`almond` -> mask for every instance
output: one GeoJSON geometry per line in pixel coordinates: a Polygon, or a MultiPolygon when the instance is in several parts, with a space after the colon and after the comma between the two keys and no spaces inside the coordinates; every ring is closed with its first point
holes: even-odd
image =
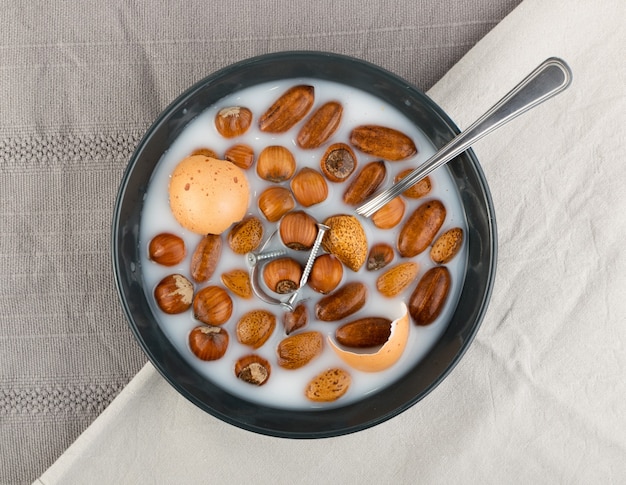
{"type": "Polygon", "coordinates": [[[277,347],[278,365],[286,369],[296,369],[305,365],[314,358],[321,354],[323,343],[323,338],[320,332],[311,331],[297,334],[287,337],[280,342],[277,347]]]}
{"type": "Polygon", "coordinates": [[[368,247],[366,235],[362,225],[356,217],[351,215],[337,215],[327,218],[323,223],[331,228],[326,231],[322,240],[322,246],[325,251],[334,255],[344,264],[353,271],[357,271],[362,267],[366,260],[368,247]]]}
{"type": "Polygon", "coordinates": [[[350,135],[350,143],[359,150],[367,154],[382,158],[391,161],[397,161],[405,159],[416,154],[417,149],[413,141],[408,136],[401,132],[392,128],[375,125],[362,125],[353,129],[350,135]]]}
{"type": "Polygon", "coordinates": [[[332,368],[321,373],[311,380],[306,387],[305,391],[305,395],[309,400],[317,402],[329,402],[337,400],[347,392],[351,382],[351,375],[346,371],[339,368],[332,368]]]}
{"type": "Polygon", "coordinates": [[[259,119],[259,127],[263,132],[272,133],[281,133],[285,132],[306,116],[313,104],[314,100],[314,90],[313,86],[307,85],[298,85],[289,89],[275,101],[259,119]]]}
{"type": "Polygon", "coordinates": [[[275,315],[268,311],[264,310],[252,310],[243,315],[238,322],[236,326],[236,333],[238,341],[244,345],[248,345],[255,349],[261,347],[269,338],[275,329],[276,323],[276,319],[275,315]]]}
{"type": "Polygon", "coordinates": [[[365,348],[378,346],[384,344],[389,338],[391,331],[391,319],[380,317],[366,317],[345,324],[336,329],[335,336],[337,341],[344,346],[356,348],[365,348]]]}
{"type": "Polygon", "coordinates": [[[357,205],[363,202],[371,195],[372,195],[384,180],[386,175],[386,168],[383,161],[371,162],[364,166],[351,182],[344,194],[343,199],[346,204],[353,205],[357,205]]]}
{"type": "Polygon", "coordinates": [[[264,228],[261,220],[253,216],[249,216],[233,226],[229,232],[228,237],[228,243],[231,249],[237,254],[245,254],[254,250],[260,245],[264,232],[264,228]]]}
{"type": "Polygon", "coordinates": [[[324,104],[315,111],[302,127],[299,132],[296,139],[298,146],[304,149],[311,149],[319,147],[331,137],[337,129],[341,120],[343,109],[342,104],[332,101],[324,104]]]}
{"type": "Polygon", "coordinates": [[[430,253],[431,259],[438,264],[445,264],[452,260],[461,248],[463,240],[463,231],[460,227],[455,227],[441,234],[433,244],[430,253]]]}
{"type": "Polygon", "coordinates": [[[252,289],[250,279],[248,272],[242,269],[233,269],[222,274],[221,279],[224,286],[240,298],[249,299],[252,297],[252,289]]]}
{"type": "Polygon", "coordinates": [[[424,203],[415,209],[403,225],[398,236],[398,251],[404,257],[412,257],[424,251],[431,243],[444,222],[446,215],[446,209],[440,200],[433,200],[424,203]]]}
{"type": "Polygon", "coordinates": [[[318,301],[315,308],[317,319],[324,321],[337,321],[347,317],[353,314],[362,308],[365,304],[367,296],[367,288],[362,282],[349,282],[334,292],[318,301]]]}
{"type": "Polygon", "coordinates": [[[386,297],[392,297],[396,296],[406,289],[416,278],[419,270],[419,264],[411,261],[401,263],[389,269],[379,276],[376,285],[379,292],[386,297]]]}
{"type": "Polygon", "coordinates": [[[218,235],[208,234],[201,239],[196,247],[192,256],[190,269],[192,278],[198,283],[202,283],[208,281],[214,273],[221,254],[222,246],[222,238],[218,235]]]}

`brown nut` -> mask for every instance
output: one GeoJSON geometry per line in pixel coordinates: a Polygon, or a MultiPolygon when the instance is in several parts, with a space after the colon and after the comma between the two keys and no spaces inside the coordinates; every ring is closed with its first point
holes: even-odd
{"type": "Polygon", "coordinates": [[[459,251],[462,245],[463,239],[463,230],[458,227],[450,229],[439,236],[433,244],[430,253],[431,259],[438,264],[443,264],[447,263],[453,259],[459,251]]]}
{"type": "Polygon", "coordinates": [[[318,229],[316,220],[304,211],[293,211],[284,215],[280,222],[279,229],[280,237],[284,245],[291,249],[298,250],[310,250],[314,244],[318,229]]]}
{"type": "Polygon", "coordinates": [[[322,254],[316,258],[311,268],[308,283],[311,288],[320,293],[327,294],[333,291],[340,283],[343,277],[343,266],[340,260],[334,254],[322,254]]]}
{"type": "Polygon", "coordinates": [[[270,376],[271,372],[270,362],[258,355],[252,354],[241,357],[237,360],[235,364],[234,372],[237,378],[250,384],[260,386],[266,383],[270,376]]]}
{"type": "Polygon", "coordinates": [[[250,299],[252,296],[252,289],[250,279],[248,272],[242,269],[233,269],[222,274],[221,279],[224,285],[237,296],[244,299],[250,299]]]}
{"type": "Polygon", "coordinates": [[[276,222],[285,214],[290,211],[295,207],[295,200],[290,190],[284,187],[276,186],[265,189],[260,195],[258,201],[258,205],[260,210],[269,222],[276,222]]]}
{"type": "Polygon", "coordinates": [[[190,308],[193,298],[193,285],[187,278],[179,274],[174,274],[164,277],[156,286],[154,292],[154,297],[157,304],[162,311],[168,314],[176,314],[181,313],[190,308]]]}
{"type": "Polygon", "coordinates": [[[278,365],[283,368],[293,370],[303,366],[322,353],[323,337],[320,332],[311,331],[297,334],[287,337],[280,342],[277,347],[278,365]]]}
{"type": "Polygon", "coordinates": [[[389,338],[391,331],[391,319],[380,317],[366,317],[345,324],[337,328],[335,333],[336,341],[345,346],[355,348],[366,348],[379,346],[384,344],[389,338]]]}
{"type": "MultiPolygon", "coordinates": [[[[405,197],[415,199],[420,198],[425,196],[430,192],[432,188],[432,183],[429,175],[407,189],[402,193],[405,197]]],[[[400,172],[395,178],[394,181],[396,183],[400,181],[410,173],[414,170],[409,168],[400,172]]]]}
{"type": "Polygon", "coordinates": [[[386,174],[386,168],[383,161],[377,161],[366,164],[350,183],[344,194],[343,199],[346,204],[351,205],[358,205],[364,201],[376,191],[385,178],[386,174]]]}
{"type": "Polygon", "coordinates": [[[408,136],[401,132],[392,128],[375,125],[362,125],[353,129],[350,135],[350,143],[359,150],[373,156],[392,161],[397,161],[405,159],[416,154],[417,149],[413,141],[408,136]]]}
{"type": "Polygon", "coordinates": [[[223,328],[209,325],[202,325],[196,327],[190,332],[188,340],[189,346],[194,355],[200,359],[206,361],[211,361],[220,359],[226,352],[229,342],[229,335],[223,328]]]}
{"type": "Polygon", "coordinates": [[[362,225],[356,217],[349,215],[337,215],[327,218],[324,222],[330,229],[326,231],[322,240],[322,247],[326,252],[334,254],[338,259],[350,269],[355,272],[359,270],[365,262],[368,248],[366,235],[362,225]]]}
{"type": "Polygon", "coordinates": [[[293,311],[285,311],[283,315],[283,324],[285,332],[288,335],[294,331],[298,329],[303,328],[308,322],[308,311],[306,305],[301,303],[295,307],[293,311]]]}
{"type": "Polygon", "coordinates": [[[345,395],[349,388],[351,383],[351,375],[346,371],[339,368],[332,368],[321,373],[311,380],[307,385],[305,391],[305,396],[310,400],[316,402],[329,402],[334,401],[345,395]]]}
{"type": "Polygon", "coordinates": [[[419,270],[419,264],[414,262],[408,261],[399,264],[387,270],[378,277],[376,284],[378,290],[384,297],[392,297],[396,296],[406,289],[416,278],[419,270]]]}
{"type": "Polygon", "coordinates": [[[315,309],[317,319],[324,321],[337,321],[347,317],[353,314],[362,308],[365,304],[367,296],[367,288],[362,282],[351,282],[345,284],[334,292],[322,298],[316,305],[315,309]]]}
{"type": "Polygon", "coordinates": [[[192,278],[199,283],[205,282],[209,280],[213,274],[215,270],[221,254],[222,246],[222,240],[220,235],[214,235],[210,234],[205,236],[201,239],[196,247],[192,256],[190,268],[192,278]]]}
{"type": "Polygon", "coordinates": [[[285,147],[277,145],[273,145],[267,147],[262,150],[257,159],[256,168],[257,174],[263,179],[272,182],[279,183],[287,180],[291,178],[295,172],[296,168],[296,163],[293,154],[285,147]]]}
{"type": "Polygon", "coordinates": [[[329,181],[338,183],[344,181],[353,173],[357,166],[357,159],[352,149],[349,145],[342,143],[335,143],[328,148],[321,159],[320,166],[322,172],[329,181]]]}
{"type": "Polygon", "coordinates": [[[249,346],[256,349],[262,346],[269,338],[275,329],[276,323],[276,319],[275,315],[268,311],[264,310],[253,310],[244,314],[237,323],[236,328],[236,333],[237,339],[241,344],[249,346]]]}
{"type": "Polygon", "coordinates": [[[248,130],[251,125],[253,116],[251,111],[247,108],[238,106],[233,106],[231,107],[226,107],[219,110],[215,117],[215,125],[218,132],[225,138],[232,138],[243,134],[248,130]]]}
{"type": "Polygon", "coordinates": [[[337,129],[340,123],[343,111],[342,104],[332,101],[324,104],[315,111],[302,127],[297,136],[296,141],[299,147],[305,149],[311,149],[319,147],[331,137],[337,129]]]}
{"type": "Polygon", "coordinates": [[[228,237],[228,243],[233,252],[237,254],[245,254],[255,250],[260,244],[262,240],[264,231],[263,223],[257,217],[249,216],[233,226],[229,232],[228,237]]]}
{"type": "Polygon", "coordinates": [[[200,155],[212,158],[218,159],[220,158],[216,152],[209,148],[203,147],[201,148],[196,149],[189,155],[192,156],[200,155]]]}
{"type": "Polygon", "coordinates": [[[233,307],[233,303],[231,298],[223,288],[216,286],[207,286],[196,293],[193,303],[193,309],[195,318],[209,325],[221,325],[227,322],[232,314],[233,307]]]}
{"type": "Polygon", "coordinates": [[[317,171],[308,167],[304,167],[294,176],[290,183],[291,189],[295,198],[299,204],[305,207],[309,207],[324,201],[328,195],[328,186],[324,177],[317,171]]]}
{"type": "Polygon", "coordinates": [[[300,280],[302,276],[303,270],[299,262],[289,257],[285,257],[269,261],[263,269],[263,278],[265,283],[270,290],[279,294],[286,294],[291,293],[299,288],[300,280]]]}
{"type": "Polygon", "coordinates": [[[369,271],[375,271],[383,268],[393,261],[394,257],[394,250],[388,243],[377,243],[372,246],[368,255],[366,269],[369,271]]]}
{"type": "Polygon", "coordinates": [[[398,225],[403,218],[406,206],[402,198],[398,196],[394,198],[374,213],[371,217],[371,219],[375,226],[381,229],[390,229],[398,225]]]}
{"type": "Polygon", "coordinates": [[[434,322],[441,312],[445,304],[449,291],[451,280],[449,270],[444,266],[438,266],[430,269],[423,275],[409,299],[409,312],[414,322],[418,325],[423,326],[428,325],[434,322]]]}
{"type": "Polygon", "coordinates": [[[304,118],[311,108],[314,101],[314,90],[313,86],[307,85],[298,85],[289,89],[277,99],[259,119],[259,127],[263,132],[272,133],[282,133],[287,131],[300,120],[304,118]]]}
{"type": "Polygon", "coordinates": [[[398,251],[404,257],[412,257],[424,251],[431,243],[444,222],[446,215],[446,209],[440,200],[432,200],[424,203],[415,209],[403,225],[398,236],[398,251]]]}
{"type": "Polygon", "coordinates": [[[160,233],[151,239],[148,250],[149,259],[157,263],[166,266],[173,266],[182,262],[186,255],[186,248],[183,239],[176,235],[169,233],[160,233]]]}
{"type": "Polygon", "coordinates": [[[253,148],[247,145],[242,144],[234,145],[227,149],[224,155],[225,160],[227,160],[244,170],[250,168],[254,162],[254,152],[253,148]]]}

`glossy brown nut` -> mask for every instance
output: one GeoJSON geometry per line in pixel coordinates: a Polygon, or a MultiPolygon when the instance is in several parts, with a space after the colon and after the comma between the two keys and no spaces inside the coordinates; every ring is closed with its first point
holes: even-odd
{"type": "Polygon", "coordinates": [[[228,237],[228,243],[233,252],[237,254],[245,254],[255,250],[260,244],[262,240],[264,232],[263,222],[255,216],[249,216],[233,226],[229,232],[228,237]]]}
{"type": "MultiPolygon", "coordinates": [[[[412,186],[407,189],[402,193],[405,197],[415,199],[423,197],[429,194],[432,188],[432,183],[429,175],[412,186]]],[[[409,168],[400,172],[395,178],[394,181],[396,183],[401,180],[414,170],[409,168]]]]}
{"type": "Polygon", "coordinates": [[[351,205],[359,205],[374,193],[384,180],[386,175],[386,169],[384,161],[377,161],[366,164],[350,183],[344,194],[343,199],[346,204],[351,205]]]}
{"type": "Polygon", "coordinates": [[[183,239],[176,235],[169,233],[160,233],[150,240],[148,251],[149,258],[156,263],[166,266],[173,266],[182,262],[186,255],[186,248],[183,239]]]}
{"type": "Polygon", "coordinates": [[[289,89],[276,100],[259,119],[259,127],[263,132],[272,133],[282,133],[287,131],[298,122],[305,117],[311,108],[314,102],[314,87],[309,85],[297,85],[289,89]]]}
{"type": "Polygon", "coordinates": [[[265,189],[260,195],[258,201],[258,205],[260,210],[269,222],[276,222],[285,214],[295,208],[295,200],[290,190],[284,187],[276,186],[265,189]]]}
{"type": "Polygon", "coordinates": [[[451,283],[451,277],[448,269],[444,266],[436,266],[425,273],[420,280],[417,286],[409,298],[409,312],[413,320],[417,325],[424,326],[433,323],[442,311],[448,296],[451,283]]]}
{"type": "Polygon", "coordinates": [[[188,340],[189,346],[194,355],[200,359],[206,361],[211,361],[220,359],[226,352],[229,342],[229,337],[227,332],[223,328],[209,325],[202,325],[196,327],[190,332],[188,340]]]}
{"type": "Polygon", "coordinates": [[[328,197],[328,186],[324,177],[316,170],[306,167],[298,171],[291,181],[290,185],[293,195],[300,205],[307,207],[323,202],[328,197]]]}
{"type": "Polygon", "coordinates": [[[195,318],[209,325],[221,325],[227,322],[232,315],[233,305],[232,299],[223,288],[216,286],[207,286],[196,293],[193,303],[193,309],[195,318]]]}
{"type": "Polygon", "coordinates": [[[194,280],[199,283],[208,281],[214,273],[221,254],[222,246],[222,240],[220,235],[214,235],[210,234],[205,236],[201,239],[196,247],[192,256],[190,268],[191,275],[194,280]]]}
{"type": "Polygon", "coordinates": [[[413,141],[405,134],[397,130],[387,127],[375,125],[362,125],[353,129],[350,135],[350,142],[354,147],[363,152],[373,156],[392,161],[397,161],[405,159],[416,154],[417,149],[413,141]]]}
{"type": "Polygon", "coordinates": [[[463,230],[458,227],[450,229],[439,236],[432,245],[430,253],[431,259],[438,264],[446,264],[454,258],[461,248],[463,241],[463,230]]]}
{"type": "Polygon", "coordinates": [[[251,125],[253,116],[251,111],[247,108],[238,106],[233,106],[231,107],[226,107],[219,110],[215,117],[215,125],[218,132],[225,138],[231,138],[242,135],[248,130],[251,125]]]}
{"type": "Polygon", "coordinates": [[[383,345],[388,339],[391,332],[391,319],[380,317],[366,317],[345,324],[336,329],[335,335],[337,342],[345,346],[355,348],[368,348],[383,345]]]}
{"type": "Polygon", "coordinates": [[[307,325],[308,321],[308,310],[305,304],[301,303],[295,307],[293,311],[285,311],[283,315],[283,324],[285,332],[288,335],[294,331],[302,328],[307,325]]]}
{"type": "Polygon", "coordinates": [[[260,386],[266,383],[270,376],[271,372],[271,367],[269,362],[261,356],[254,354],[241,357],[237,360],[235,364],[234,372],[237,378],[250,384],[260,386]]]}
{"type": "Polygon", "coordinates": [[[324,104],[315,111],[302,127],[297,136],[296,141],[299,147],[305,149],[312,149],[320,146],[332,136],[339,126],[343,111],[342,104],[332,101],[324,104]]]}
{"type": "Polygon", "coordinates": [[[340,260],[332,254],[322,254],[316,258],[311,268],[308,283],[311,288],[320,293],[327,294],[333,291],[340,284],[343,277],[343,266],[340,260]]]}
{"type": "Polygon", "coordinates": [[[268,288],[272,291],[279,294],[286,294],[291,293],[298,289],[303,270],[299,262],[289,257],[284,257],[273,260],[267,263],[263,269],[263,279],[268,288]]]}
{"type": "Polygon", "coordinates": [[[296,168],[296,162],[292,153],[286,147],[275,145],[266,147],[262,150],[257,159],[256,168],[257,174],[263,179],[271,182],[278,183],[285,181],[291,178],[295,172],[296,168]]]}
{"type": "Polygon", "coordinates": [[[412,257],[424,251],[432,242],[437,233],[445,221],[446,211],[445,207],[440,200],[432,200],[424,203],[415,209],[402,226],[398,238],[398,252],[404,257],[412,257]]]}
{"type": "Polygon", "coordinates": [[[322,298],[316,305],[315,309],[317,319],[324,321],[337,321],[347,317],[353,314],[359,310],[365,305],[367,296],[367,288],[362,282],[351,282],[345,284],[334,292],[322,298]]]}
{"type": "Polygon", "coordinates": [[[268,311],[264,310],[253,310],[244,314],[237,323],[236,330],[237,339],[241,344],[249,346],[256,349],[262,346],[269,338],[273,332],[276,326],[276,319],[275,315],[268,311]]]}
{"type": "Polygon", "coordinates": [[[302,367],[321,354],[323,345],[323,337],[321,333],[313,331],[291,335],[282,340],[277,346],[278,365],[286,369],[292,370],[302,367]]]}
{"type": "Polygon", "coordinates": [[[245,170],[251,167],[254,162],[254,152],[253,148],[247,145],[242,144],[234,145],[227,149],[224,155],[225,160],[229,161],[234,164],[240,168],[245,170]]]}
{"type": "Polygon", "coordinates": [[[317,235],[318,229],[316,220],[304,211],[293,211],[284,215],[280,222],[279,229],[279,235],[284,245],[291,249],[302,251],[311,249],[315,241],[317,235]]]}
{"type": "Polygon", "coordinates": [[[368,254],[366,268],[369,271],[376,271],[388,265],[393,261],[395,254],[394,250],[388,243],[377,243],[372,246],[368,254]]]}
{"type": "Polygon", "coordinates": [[[352,149],[349,145],[342,143],[335,143],[328,148],[322,157],[320,163],[320,167],[322,172],[329,181],[339,183],[345,181],[355,170],[357,166],[357,158],[352,149]]]}
{"type": "Polygon", "coordinates": [[[173,274],[165,277],[156,285],[154,292],[155,301],[162,311],[169,314],[177,314],[188,310],[191,306],[193,298],[193,285],[187,278],[179,274],[173,274]]]}

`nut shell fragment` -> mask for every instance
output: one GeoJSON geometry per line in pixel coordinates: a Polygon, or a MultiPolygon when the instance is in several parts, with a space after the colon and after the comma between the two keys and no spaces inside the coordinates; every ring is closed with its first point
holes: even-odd
{"type": "Polygon", "coordinates": [[[235,364],[234,372],[237,378],[250,384],[260,386],[266,383],[270,376],[271,372],[271,367],[269,362],[261,356],[255,354],[251,354],[241,357],[235,364]]]}
{"type": "Polygon", "coordinates": [[[307,385],[305,390],[305,394],[308,399],[315,402],[331,402],[336,400],[343,396],[349,389],[351,382],[351,375],[346,371],[339,368],[332,368],[321,373],[311,380],[307,385]]]}
{"type": "Polygon", "coordinates": [[[306,306],[304,303],[300,303],[295,307],[293,311],[285,311],[283,315],[283,324],[286,335],[289,335],[296,330],[302,328],[307,325],[308,321],[308,311],[306,306]]]}
{"type": "Polygon", "coordinates": [[[249,274],[248,272],[242,269],[233,269],[222,274],[221,279],[224,286],[240,298],[247,299],[252,298],[252,289],[249,274]]]}
{"type": "Polygon", "coordinates": [[[254,162],[254,152],[253,148],[247,145],[242,144],[238,144],[232,146],[225,151],[224,157],[226,160],[234,164],[240,168],[245,170],[251,167],[254,162]]]}
{"type": "MultiPolygon", "coordinates": [[[[432,188],[432,183],[429,175],[407,189],[402,193],[405,197],[415,199],[420,198],[425,196],[430,192],[432,188]]],[[[414,170],[409,168],[400,172],[395,178],[394,181],[396,183],[401,180],[414,170]]]]}

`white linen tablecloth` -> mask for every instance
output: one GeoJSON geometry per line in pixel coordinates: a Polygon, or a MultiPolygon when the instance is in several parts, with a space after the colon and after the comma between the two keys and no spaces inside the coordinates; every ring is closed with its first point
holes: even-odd
{"type": "Polygon", "coordinates": [[[479,142],[475,148],[494,197],[499,235],[499,263],[493,297],[483,325],[467,354],[447,379],[425,399],[396,418],[371,429],[341,437],[313,441],[280,439],[257,435],[226,424],[201,411],[176,393],[148,363],[84,434],[35,482],[41,485],[76,483],[531,483],[626,483],[626,250],[626,162],[626,63],[625,4],[622,0],[582,1],[525,0],[437,83],[428,93],[463,129],[548,56],[560,56],[570,64],[575,78],[569,90],[479,142]]]}

